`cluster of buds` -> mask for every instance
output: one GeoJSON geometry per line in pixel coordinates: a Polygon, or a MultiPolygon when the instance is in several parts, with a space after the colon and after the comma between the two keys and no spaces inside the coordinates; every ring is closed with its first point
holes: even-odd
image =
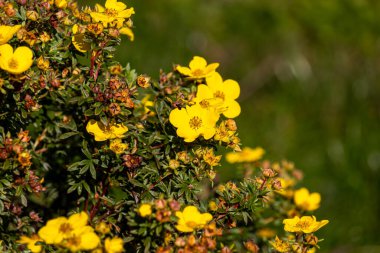
{"type": "Polygon", "coordinates": [[[235,151],[241,151],[241,149],[239,145],[240,143],[240,138],[238,138],[237,133],[237,126],[235,120],[231,119],[226,119],[228,120],[223,121],[216,127],[216,131],[214,136],[213,138],[221,144],[223,143],[235,151]]]}
{"type": "Polygon", "coordinates": [[[30,153],[27,149],[28,146],[30,141],[29,130],[23,131],[22,130],[18,133],[18,137],[13,139],[9,136],[8,136],[4,138],[2,143],[0,143],[0,159],[4,160],[6,159],[10,159],[17,160],[23,169],[31,166],[31,157],[30,153]]]}
{"type": "Polygon", "coordinates": [[[129,108],[134,108],[134,103],[131,97],[132,97],[136,90],[128,88],[125,80],[116,75],[111,77],[108,83],[108,86],[103,92],[99,86],[93,86],[92,89],[96,101],[101,102],[107,105],[109,114],[113,117],[121,113],[122,111],[122,107],[129,108]]]}

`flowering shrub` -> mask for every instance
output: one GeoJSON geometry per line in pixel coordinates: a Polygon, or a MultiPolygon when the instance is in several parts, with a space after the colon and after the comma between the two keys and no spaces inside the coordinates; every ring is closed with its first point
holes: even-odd
{"type": "Polygon", "coordinates": [[[329,222],[308,215],[319,207],[321,198],[318,193],[311,193],[306,188],[296,189],[303,175],[289,162],[273,163],[261,160],[265,152],[262,148],[241,148],[235,120],[242,110],[237,100],[240,92],[239,84],[233,80],[224,80],[217,71],[218,63],[207,64],[204,58],[195,55],[188,67],[177,65],[169,72],[161,72],[158,82],[145,75],[139,75],[128,65],[124,67],[113,59],[122,34],[133,40],[132,23],[133,8],[115,0],[107,0],[105,4],[79,9],[76,3],[63,0],[50,1],[0,0],[0,89],[1,93],[0,110],[0,248],[2,252],[226,252],[315,252],[320,241],[313,233],[329,222]],[[225,159],[235,165],[240,182],[219,182],[216,176],[224,148],[230,150],[225,159]]]}

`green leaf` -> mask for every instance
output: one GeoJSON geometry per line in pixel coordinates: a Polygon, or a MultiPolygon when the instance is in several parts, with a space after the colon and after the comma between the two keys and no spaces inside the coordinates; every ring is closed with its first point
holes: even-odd
{"type": "Polygon", "coordinates": [[[65,134],[60,135],[59,139],[66,139],[73,136],[78,134],[80,132],[66,132],[68,133],[63,133],[65,134]]]}
{"type": "Polygon", "coordinates": [[[22,205],[26,207],[27,205],[27,200],[24,194],[20,194],[22,195],[19,197],[21,197],[21,201],[22,205]]]}

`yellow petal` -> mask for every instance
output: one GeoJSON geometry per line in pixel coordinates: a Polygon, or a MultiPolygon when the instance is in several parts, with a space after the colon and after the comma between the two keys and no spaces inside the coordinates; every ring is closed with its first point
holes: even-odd
{"type": "Polygon", "coordinates": [[[112,125],[110,129],[112,133],[112,138],[120,138],[124,137],[124,134],[128,131],[128,127],[122,124],[115,124],[117,125],[112,125]]]}
{"type": "Polygon", "coordinates": [[[107,0],[105,4],[106,9],[112,9],[117,11],[121,11],[125,9],[127,7],[124,3],[120,2],[117,2],[117,0],[107,0]]]}
{"type": "Polygon", "coordinates": [[[202,57],[196,56],[194,56],[189,65],[189,66],[191,70],[202,69],[206,68],[207,64],[206,60],[202,57]]]}
{"type": "Polygon", "coordinates": [[[117,17],[119,18],[123,18],[125,19],[131,17],[131,15],[135,14],[134,8],[128,8],[130,9],[126,9],[119,12],[118,13],[117,17]]]}
{"type": "Polygon", "coordinates": [[[95,8],[96,12],[101,12],[101,13],[105,12],[105,8],[99,4],[95,4],[95,8]]]}
{"type": "Polygon", "coordinates": [[[127,27],[124,27],[120,29],[120,34],[127,35],[130,39],[132,42],[134,39],[134,35],[131,29],[127,27]]]}
{"type": "Polygon", "coordinates": [[[187,122],[189,117],[188,116],[186,109],[180,109],[176,108],[170,112],[169,119],[170,122],[173,126],[178,127],[183,126],[187,122]]]}
{"type": "Polygon", "coordinates": [[[214,71],[219,67],[219,63],[211,63],[213,64],[209,64],[206,68],[206,72],[209,73],[213,72],[214,71]]]}
{"type": "Polygon", "coordinates": [[[227,110],[223,111],[223,115],[228,118],[234,118],[240,115],[241,109],[239,103],[234,100],[230,100],[226,102],[225,105],[227,108],[227,110]]]}
{"type": "Polygon", "coordinates": [[[88,216],[86,212],[82,211],[81,213],[77,213],[70,216],[68,220],[68,221],[72,226],[74,229],[77,228],[86,226],[88,221],[88,216]]]}
{"type": "Polygon", "coordinates": [[[177,71],[184,75],[189,76],[193,73],[191,71],[188,67],[178,66],[176,68],[177,71]]]}
{"type": "Polygon", "coordinates": [[[227,97],[231,99],[236,99],[239,97],[240,93],[240,88],[239,84],[236,81],[229,79],[225,81],[224,80],[223,86],[223,90],[227,97]]]}
{"type": "Polygon", "coordinates": [[[21,27],[21,25],[10,26],[2,25],[0,27],[0,45],[7,43],[21,27]]]}
{"type": "Polygon", "coordinates": [[[86,128],[87,132],[95,136],[95,141],[104,141],[108,139],[109,137],[109,135],[105,133],[103,129],[100,128],[99,122],[96,121],[92,119],[93,120],[90,120],[86,126],[86,128]]]}
{"type": "Polygon", "coordinates": [[[183,232],[193,232],[194,230],[194,229],[185,225],[179,225],[179,224],[175,226],[178,231],[183,232]]]}
{"type": "Polygon", "coordinates": [[[78,51],[83,53],[89,51],[91,48],[91,44],[85,41],[85,35],[83,34],[76,34],[72,36],[72,42],[74,46],[78,51]]]}
{"type": "Polygon", "coordinates": [[[11,59],[13,54],[13,50],[12,46],[8,44],[5,44],[0,46],[0,68],[4,69],[4,70],[8,68],[8,63],[10,59],[11,59]]]}
{"type": "Polygon", "coordinates": [[[14,52],[13,56],[17,61],[19,64],[18,68],[15,71],[15,72],[20,73],[24,72],[29,69],[32,66],[33,62],[33,52],[30,48],[23,46],[16,48],[16,50],[14,52]]]}
{"type": "Polygon", "coordinates": [[[216,72],[211,75],[207,77],[206,78],[206,82],[209,87],[213,90],[219,90],[221,89],[223,84],[223,80],[220,74],[216,72]]]}
{"type": "Polygon", "coordinates": [[[100,240],[98,236],[93,232],[88,232],[83,234],[82,234],[80,238],[80,248],[84,250],[90,250],[94,249],[100,244],[100,240]]]}

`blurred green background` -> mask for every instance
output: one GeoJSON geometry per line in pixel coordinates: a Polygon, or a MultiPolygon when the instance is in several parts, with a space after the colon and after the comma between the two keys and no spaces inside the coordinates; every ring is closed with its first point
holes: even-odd
{"type": "MultiPolygon", "coordinates": [[[[316,214],[318,219],[329,219],[331,223],[317,234],[325,238],[320,252],[380,252],[380,106],[380,86],[378,82],[380,75],[380,1],[371,0],[269,1],[243,0],[133,0],[126,2],[130,6],[134,6],[136,13],[133,17],[136,37],[133,44],[125,39],[118,53],[118,59],[124,63],[130,62],[138,73],[146,73],[157,80],[159,68],[169,71],[175,62],[186,66],[194,54],[203,56],[210,62],[222,63],[218,70],[225,79],[230,78],[239,81],[242,90],[240,101],[243,111],[237,120],[244,146],[263,146],[267,151],[267,158],[278,160],[286,158],[295,162],[296,166],[304,171],[305,177],[303,184],[311,190],[320,192],[323,196],[322,205],[316,214]]],[[[81,1],[91,5],[94,1],[81,1]]]]}

